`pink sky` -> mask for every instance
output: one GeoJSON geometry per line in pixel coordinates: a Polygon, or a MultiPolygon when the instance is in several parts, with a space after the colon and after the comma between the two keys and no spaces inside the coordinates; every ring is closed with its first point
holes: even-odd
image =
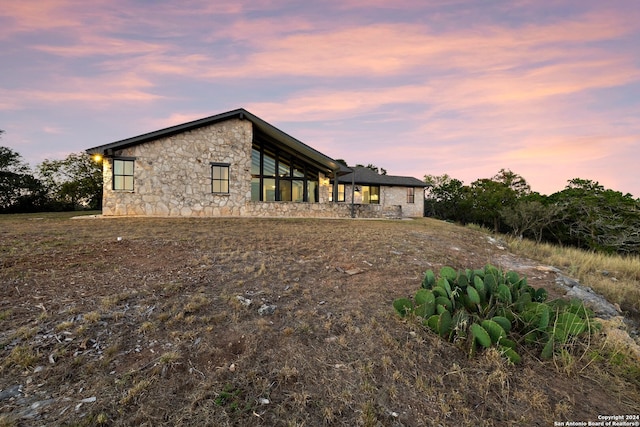
{"type": "Polygon", "coordinates": [[[562,0],[551,2],[528,0],[431,0],[366,1],[352,0],[310,2],[258,0],[164,2],[121,0],[45,0],[37,2],[6,2],[0,10],[0,45],[4,54],[0,71],[0,129],[5,130],[0,145],[11,147],[33,165],[45,159],[61,159],[70,153],[241,107],[331,157],[345,159],[351,164],[376,164],[392,174],[415,176],[448,174],[469,184],[478,178],[489,178],[505,167],[523,176],[538,193],[549,194],[562,190],[571,178],[592,179],[609,188],[640,197],[640,28],[640,2],[625,0],[562,0]]]}

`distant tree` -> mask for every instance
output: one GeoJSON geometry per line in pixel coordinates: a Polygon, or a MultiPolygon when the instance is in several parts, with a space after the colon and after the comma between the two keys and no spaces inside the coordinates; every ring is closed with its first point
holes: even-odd
{"type": "Polygon", "coordinates": [[[530,186],[524,178],[508,169],[502,168],[492,179],[493,181],[501,183],[512,190],[515,194],[517,198],[530,194],[531,190],[530,186]]]}
{"type": "MultiPolygon", "coordinates": [[[[0,213],[9,213],[32,212],[42,209],[46,204],[46,192],[43,187],[41,182],[32,175],[29,167],[23,160],[20,154],[7,147],[0,147],[0,213]]],[[[4,132],[0,130],[0,135],[4,132]]]]}
{"type": "Polygon", "coordinates": [[[451,177],[447,173],[440,176],[425,175],[424,180],[427,185],[425,196],[425,215],[445,220],[451,220],[466,223],[470,218],[470,214],[467,195],[469,188],[464,186],[462,181],[451,177]]]}
{"type": "Polygon", "coordinates": [[[348,167],[348,166],[347,162],[343,159],[335,159],[336,162],[348,167]]]}
{"type": "Polygon", "coordinates": [[[470,200],[472,204],[473,216],[473,221],[478,224],[491,228],[495,232],[502,231],[501,211],[505,208],[515,205],[516,196],[514,191],[502,183],[489,179],[480,179],[471,183],[469,191],[470,200]]]}
{"type": "Polygon", "coordinates": [[[542,242],[546,230],[547,232],[553,224],[562,220],[561,214],[561,208],[557,205],[545,203],[546,198],[536,193],[519,199],[513,206],[503,208],[500,212],[505,224],[511,228],[513,234],[519,238],[528,237],[533,237],[538,243],[542,242]]]}
{"type": "Polygon", "coordinates": [[[496,232],[506,232],[510,231],[509,226],[503,220],[503,213],[505,209],[513,208],[519,199],[527,195],[531,192],[530,187],[524,178],[507,169],[502,169],[491,179],[479,179],[470,184],[469,190],[470,202],[472,206],[474,222],[487,227],[491,228],[496,232]]]}
{"type": "Polygon", "coordinates": [[[596,181],[576,178],[569,181],[565,189],[550,196],[550,200],[560,208],[564,219],[555,225],[553,232],[561,242],[586,249],[609,252],[630,253],[640,253],[640,202],[630,195],[605,188],[596,181]]]}
{"type": "Polygon", "coordinates": [[[38,172],[51,198],[56,204],[56,208],[60,210],[96,209],[101,208],[103,179],[102,174],[102,165],[94,162],[90,156],[84,153],[72,153],[63,160],[45,160],[38,167],[38,172]]]}

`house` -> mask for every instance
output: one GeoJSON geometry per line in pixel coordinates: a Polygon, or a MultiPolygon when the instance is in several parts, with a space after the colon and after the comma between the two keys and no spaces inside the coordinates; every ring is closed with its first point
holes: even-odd
{"type": "MultiPolygon", "coordinates": [[[[359,199],[345,199],[340,193],[343,177],[353,173],[351,169],[285,133],[244,109],[239,109],[88,149],[87,153],[102,159],[104,184],[103,189],[103,216],[179,216],[200,217],[223,216],[359,217],[383,217],[383,204],[363,203],[358,205],[357,216],[355,206],[359,199]]],[[[422,198],[416,198],[415,203],[421,205],[419,210],[396,208],[396,216],[422,216],[422,198]]],[[[381,202],[395,202],[396,197],[386,197],[387,192],[381,202]]],[[[388,184],[379,184],[381,192],[388,184]]]]}
{"type": "Polygon", "coordinates": [[[424,190],[426,186],[425,182],[413,177],[382,175],[367,167],[357,166],[349,168],[354,172],[338,176],[338,197],[336,201],[349,204],[353,201],[355,205],[369,205],[378,206],[382,217],[422,217],[424,212],[424,190]]]}

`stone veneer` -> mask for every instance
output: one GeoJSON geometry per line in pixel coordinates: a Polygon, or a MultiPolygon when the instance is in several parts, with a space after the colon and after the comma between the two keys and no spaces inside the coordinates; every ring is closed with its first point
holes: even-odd
{"type": "MultiPolygon", "coordinates": [[[[220,216],[333,217],[351,217],[352,209],[350,204],[328,202],[331,189],[328,179],[320,173],[319,186],[319,203],[271,202],[251,202],[251,151],[253,136],[252,122],[245,120],[233,119],[116,151],[114,157],[135,158],[134,171],[134,191],[116,191],[112,189],[112,172],[113,160],[108,158],[104,160],[103,175],[104,181],[103,216],[163,216],[210,217],[220,216]],[[230,164],[230,186],[228,194],[212,194],[210,162],[230,164]]],[[[401,207],[394,206],[383,209],[380,205],[354,205],[353,212],[357,218],[402,217],[401,207]]]]}
{"type": "MultiPolygon", "coordinates": [[[[247,216],[269,217],[267,216],[290,217],[341,218],[347,218],[352,216],[352,208],[351,204],[326,202],[327,203],[302,203],[280,202],[247,202],[245,211],[247,216]]],[[[353,216],[357,218],[381,218],[398,219],[402,218],[402,211],[401,207],[397,205],[384,207],[380,205],[370,204],[355,204],[353,207],[353,216]]]]}
{"type": "Polygon", "coordinates": [[[414,188],[414,203],[407,203],[407,187],[395,187],[381,186],[380,189],[381,204],[385,206],[401,206],[402,216],[407,217],[424,217],[424,189],[418,187],[414,188]]]}
{"type": "Polygon", "coordinates": [[[105,159],[103,171],[104,184],[103,205],[103,215],[190,216],[240,216],[246,201],[251,198],[250,181],[252,134],[252,122],[244,120],[233,119],[116,151],[114,157],[134,157],[134,191],[113,191],[112,186],[112,159],[105,159]],[[228,163],[230,167],[230,186],[228,194],[212,194],[211,189],[211,162],[228,163]]]}
{"type": "MultiPolygon", "coordinates": [[[[370,207],[380,206],[389,207],[393,209],[399,209],[401,217],[424,217],[424,192],[422,188],[414,187],[414,203],[407,203],[407,187],[395,186],[384,186],[380,185],[380,204],[364,204],[361,206],[372,206],[370,207]]],[[[350,205],[352,192],[351,185],[345,185],[345,203],[350,205]]],[[[356,192],[354,199],[357,206],[361,199],[356,192]]],[[[392,214],[384,214],[383,212],[382,217],[388,217],[392,214]]]]}

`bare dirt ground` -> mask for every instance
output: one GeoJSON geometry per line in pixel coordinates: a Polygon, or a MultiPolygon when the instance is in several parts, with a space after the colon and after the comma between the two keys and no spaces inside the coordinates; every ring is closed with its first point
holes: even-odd
{"type": "Polygon", "coordinates": [[[488,241],[484,233],[433,220],[395,221],[270,219],[70,219],[62,215],[0,217],[0,425],[41,425],[384,426],[546,426],[568,421],[598,421],[598,415],[638,414],[640,406],[640,373],[626,365],[624,353],[611,349],[603,335],[594,337],[575,352],[542,362],[534,349],[522,348],[523,362],[512,366],[495,351],[486,351],[471,359],[458,346],[445,342],[415,322],[397,318],[391,305],[394,299],[417,291],[424,271],[447,265],[457,268],[480,268],[489,263],[526,274],[532,287],[546,286],[552,295],[561,297],[552,272],[538,270],[534,261],[518,258],[488,241]]]}

